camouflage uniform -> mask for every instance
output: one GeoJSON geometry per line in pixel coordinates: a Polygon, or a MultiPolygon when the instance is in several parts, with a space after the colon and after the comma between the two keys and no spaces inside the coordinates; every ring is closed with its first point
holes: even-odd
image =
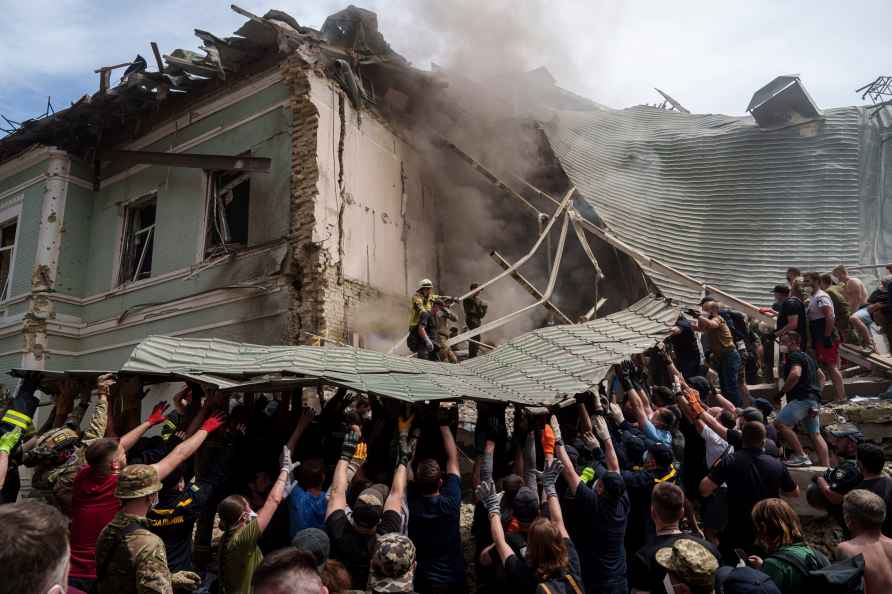
{"type": "MultiPolygon", "coordinates": [[[[488,304],[479,297],[479,295],[475,295],[470,297],[465,298],[462,303],[465,315],[466,323],[469,329],[474,329],[480,327],[488,309],[488,304]]],[[[469,358],[477,357],[479,346],[476,342],[469,341],[469,358]]],[[[481,341],[481,335],[471,337],[473,341],[481,341]]]]}
{"type": "Polygon", "coordinates": [[[377,537],[377,544],[370,563],[369,586],[370,591],[387,593],[400,592],[412,592],[413,586],[416,556],[416,547],[409,538],[398,533],[389,533],[377,537]]]}
{"type": "Polygon", "coordinates": [[[439,360],[444,362],[457,363],[458,359],[448,344],[449,336],[449,322],[459,320],[445,305],[440,305],[435,316],[437,332],[437,335],[434,341],[437,348],[437,355],[439,360]]]}
{"type": "MultiPolygon", "coordinates": [[[[168,569],[164,543],[159,537],[150,531],[145,517],[139,517],[119,511],[113,519],[103,530],[99,537],[96,548],[97,594],[173,594],[172,577],[168,569]]],[[[134,464],[123,469],[116,486],[115,495],[123,500],[144,497],[158,492],[161,488],[157,472],[153,466],[134,464]]]]}
{"type": "MultiPolygon", "coordinates": [[[[57,506],[67,513],[67,508],[71,498],[71,492],[76,474],[86,463],[84,455],[87,446],[95,440],[105,436],[108,419],[108,400],[104,397],[100,397],[96,402],[95,408],[88,425],[81,438],[79,444],[65,461],[60,465],[54,467],[41,465],[35,470],[33,481],[35,490],[39,489],[49,503],[57,506]]],[[[76,418],[76,426],[79,426],[86,409],[83,405],[78,405],[66,421],[66,425],[70,427],[76,418]]],[[[61,432],[64,427],[50,433],[61,432]]]]}

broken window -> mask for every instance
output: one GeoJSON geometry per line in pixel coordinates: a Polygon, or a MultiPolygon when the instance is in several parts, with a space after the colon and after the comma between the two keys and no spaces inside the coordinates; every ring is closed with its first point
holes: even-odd
{"type": "Polygon", "coordinates": [[[215,171],[208,174],[207,227],[205,246],[205,257],[211,257],[228,252],[233,248],[245,247],[248,242],[248,231],[250,196],[250,175],[241,171],[215,171]]]}
{"type": "Polygon", "coordinates": [[[0,288],[0,300],[6,300],[9,296],[10,273],[12,268],[17,227],[17,219],[13,219],[3,223],[0,227],[0,288]]]}
{"type": "Polygon", "coordinates": [[[124,217],[124,231],[122,241],[122,257],[118,285],[151,277],[152,257],[156,217],[157,195],[153,193],[139,199],[125,208],[124,217]]]}

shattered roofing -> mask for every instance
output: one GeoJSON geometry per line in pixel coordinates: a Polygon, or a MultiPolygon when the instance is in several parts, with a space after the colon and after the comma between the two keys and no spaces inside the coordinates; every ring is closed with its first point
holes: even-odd
{"type": "Polygon", "coordinates": [[[261,18],[232,5],[233,10],[249,19],[232,36],[221,38],[197,28],[194,34],[203,42],[199,52],[179,48],[148,60],[137,54],[130,66],[111,70],[110,77],[120,77],[119,83],[90,95],[85,95],[69,107],[46,116],[25,121],[14,132],[0,139],[0,163],[38,144],[57,147],[90,161],[99,145],[115,146],[144,134],[152,119],[163,120],[197,99],[215,92],[232,81],[270,68],[287,56],[297,51],[307,62],[325,65],[333,59],[348,57],[357,64],[391,63],[408,67],[408,63],[391,49],[378,31],[376,13],[351,6],[328,17],[321,31],[301,26],[288,14],[278,10],[270,10],[261,18]]]}
{"type": "MultiPolygon", "coordinates": [[[[554,110],[541,120],[548,140],[572,183],[617,237],[639,250],[709,284],[757,304],[771,303],[771,287],[784,278],[786,267],[826,271],[838,264],[865,264],[892,260],[892,227],[883,225],[883,209],[889,210],[888,199],[878,189],[880,170],[879,118],[870,118],[865,109],[855,107],[824,110],[823,119],[805,125],[770,131],[760,130],[749,117],[686,114],[642,106],[623,110],[595,108],[585,111],[554,110]]],[[[696,299],[696,292],[675,283],[657,271],[647,271],[664,294],[689,304],[696,299]]]]}
{"type": "Polygon", "coordinates": [[[300,377],[317,379],[325,383],[412,402],[416,401],[467,398],[493,401],[497,400],[531,404],[553,404],[572,394],[589,389],[601,380],[612,365],[653,346],[667,336],[678,315],[678,310],[663,299],[648,297],[621,312],[583,324],[548,327],[524,334],[489,353],[457,364],[432,362],[349,347],[269,346],[242,344],[216,339],[188,339],[154,336],[142,341],[134,350],[121,371],[198,379],[224,388],[237,389],[256,382],[275,383],[275,378],[300,377]]]}

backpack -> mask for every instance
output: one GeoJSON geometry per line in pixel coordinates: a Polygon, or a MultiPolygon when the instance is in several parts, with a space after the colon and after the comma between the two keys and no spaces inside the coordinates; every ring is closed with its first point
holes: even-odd
{"type": "Polygon", "coordinates": [[[582,588],[568,572],[561,578],[554,578],[545,582],[541,582],[537,585],[536,594],[583,594],[582,588]]]}
{"type": "Polygon", "coordinates": [[[805,561],[781,551],[770,556],[781,560],[796,568],[803,576],[802,588],[803,592],[813,592],[823,594],[864,594],[864,560],[861,554],[856,556],[833,564],[819,551],[812,549],[814,556],[805,561]]]}
{"type": "Polygon", "coordinates": [[[748,336],[748,328],[745,315],[739,312],[729,309],[724,308],[719,311],[720,316],[724,319],[731,332],[734,342],[738,343],[742,341],[746,341],[748,336]]]}

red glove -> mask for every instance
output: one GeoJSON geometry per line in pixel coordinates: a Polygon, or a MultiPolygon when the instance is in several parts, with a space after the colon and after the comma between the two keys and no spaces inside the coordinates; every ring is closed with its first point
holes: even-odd
{"type": "Polygon", "coordinates": [[[147,421],[151,427],[162,423],[166,420],[165,414],[164,414],[169,405],[169,402],[163,402],[155,405],[147,421]]]}
{"type": "Polygon", "coordinates": [[[224,424],[225,420],[225,415],[221,412],[219,412],[205,420],[201,427],[201,430],[211,433],[217,429],[224,424]]]}
{"type": "Polygon", "coordinates": [[[543,430],[541,440],[544,454],[549,455],[554,455],[556,439],[553,429],[549,424],[546,424],[543,430]]]}

